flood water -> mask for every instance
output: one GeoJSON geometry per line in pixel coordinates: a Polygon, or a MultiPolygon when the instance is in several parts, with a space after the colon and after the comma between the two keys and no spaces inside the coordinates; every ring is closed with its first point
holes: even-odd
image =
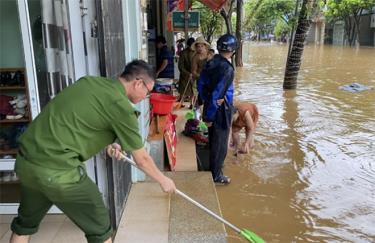
{"type": "MultiPolygon", "coordinates": [[[[223,216],[234,225],[252,230],[269,242],[375,242],[375,48],[356,49],[330,46],[306,46],[299,76],[297,91],[283,91],[282,86],[286,58],[287,46],[276,44],[246,44],[244,50],[244,67],[236,70],[236,100],[254,102],[260,111],[260,118],[255,136],[255,145],[249,155],[240,155],[238,164],[234,164],[235,158],[230,152],[225,162],[224,173],[232,178],[232,183],[228,186],[217,188],[223,216]],[[374,87],[374,90],[355,93],[340,90],[339,86],[355,82],[374,87]]],[[[246,242],[227,227],[229,243],[246,242]]]]}

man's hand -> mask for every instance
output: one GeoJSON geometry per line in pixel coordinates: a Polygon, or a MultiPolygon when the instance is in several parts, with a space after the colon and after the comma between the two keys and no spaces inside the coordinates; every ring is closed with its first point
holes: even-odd
{"type": "Polygon", "coordinates": [[[175,193],[176,189],[175,183],[169,178],[165,176],[165,178],[163,178],[163,179],[160,183],[160,185],[163,191],[167,193],[175,193]]]}
{"type": "Polygon", "coordinates": [[[123,152],[122,149],[120,145],[116,143],[114,143],[107,146],[107,152],[109,156],[118,160],[121,160],[124,155],[123,156],[123,152]]]}
{"type": "Polygon", "coordinates": [[[217,105],[220,106],[224,103],[224,99],[218,99],[217,101],[217,105]]]}

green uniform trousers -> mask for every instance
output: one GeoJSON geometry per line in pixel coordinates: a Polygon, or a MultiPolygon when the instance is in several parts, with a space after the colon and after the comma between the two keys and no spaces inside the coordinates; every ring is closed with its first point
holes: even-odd
{"type": "Polygon", "coordinates": [[[30,235],[37,232],[39,225],[41,221],[53,204],[65,213],[84,233],[89,243],[100,243],[110,238],[112,234],[112,229],[110,224],[109,213],[105,206],[97,186],[86,174],[82,168],[79,168],[81,172],[81,176],[78,182],[70,183],[53,183],[34,186],[29,186],[29,181],[25,182],[20,177],[21,183],[21,201],[18,211],[18,215],[13,221],[11,225],[11,230],[19,235],[30,235]]]}

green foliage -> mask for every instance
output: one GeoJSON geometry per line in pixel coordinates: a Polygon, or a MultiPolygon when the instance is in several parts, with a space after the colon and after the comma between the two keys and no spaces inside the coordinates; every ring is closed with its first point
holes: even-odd
{"type": "Polygon", "coordinates": [[[286,37],[290,31],[291,31],[292,27],[283,21],[281,21],[279,20],[274,28],[274,34],[277,39],[281,39],[286,38],[286,37]]]}
{"type": "Polygon", "coordinates": [[[361,11],[362,10],[371,10],[371,9],[375,4],[375,0],[327,0],[326,7],[327,5],[327,10],[325,13],[326,16],[329,21],[346,20],[344,19],[351,17],[349,16],[358,15],[361,11]]]}
{"type": "MultiPolygon", "coordinates": [[[[256,8],[259,0],[251,0],[245,3],[245,9],[246,13],[250,13],[254,16],[246,16],[245,27],[249,31],[254,31],[258,32],[260,30],[271,30],[272,33],[276,25],[282,20],[288,26],[293,23],[290,21],[293,19],[294,13],[295,4],[295,0],[263,0],[261,4],[258,8],[254,14],[253,8],[256,8]]],[[[281,24],[278,28],[280,29],[282,26],[281,24]]]]}
{"type": "Polygon", "coordinates": [[[220,35],[221,32],[224,25],[223,20],[219,13],[211,10],[201,3],[197,1],[194,1],[192,6],[193,10],[199,11],[200,13],[200,29],[203,36],[207,41],[211,43],[212,40],[214,35],[220,35]]]}

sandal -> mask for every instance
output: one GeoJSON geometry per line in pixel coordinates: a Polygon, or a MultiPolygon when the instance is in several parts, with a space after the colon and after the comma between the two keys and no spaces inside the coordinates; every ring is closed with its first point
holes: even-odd
{"type": "Polygon", "coordinates": [[[219,178],[214,180],[214,183],[217,185],[226,185],[230,184],[231,180],[229,177],[225,176],[220,176],[219,178]]]}

